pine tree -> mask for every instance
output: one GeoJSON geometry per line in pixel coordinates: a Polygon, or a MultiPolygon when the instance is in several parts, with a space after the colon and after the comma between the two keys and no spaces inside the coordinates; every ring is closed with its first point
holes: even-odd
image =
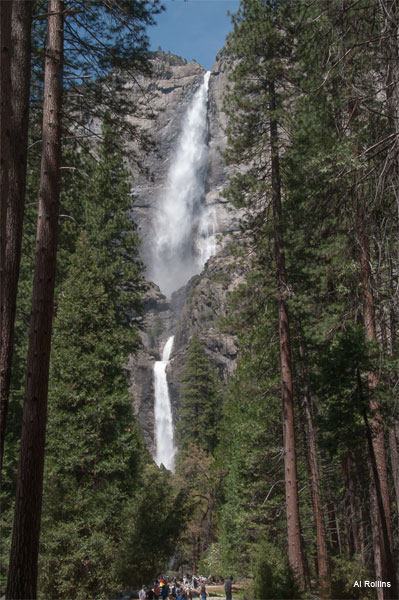
{"type": "MultiPolygon", "coordinates": [[[[74,254],[62,265],[67,274],[57,296],[57,309],[52,356],[45,491],[44,527],[41,558],[41,587],[49,596],[78,597],[115,591],[120,583],[118,560],[109,566],[108,555],[116,556],[123,537],[123,518],[129,501],[136,492],[145,453],[132,410],[125,369],[128,354],[137,350],[139,340],[135,320],[140,309],[142,282],[142,267],[138,257],[138,237],[128,219],[131,202],[129,181],[118,141],[108,126],[104,125],[103,141],[98,150],[98,161],[91,168],[91,187],[80,200],[80,219],[85,228],[79,235],[74,254]],[[81,580],[82,569],[87,575],[84,585],[81,580]],[[85,521],[91,525],[82,528],[79,524],[85,521]]],[[[72,202],[73,198],[65,197],[64,202],[72,202]]]]}
{"type": "Polygon", "coordinates": [[[137,342],[136,331],[120,323],[117,306],[106,289],[103,267],[97,263],[98,255],[89,245],[86,235],[82,234],[70,266],[68,276],[61,287],[54,333],[49,401],[48,435],[44,498],[44,518],[41,551],[41,589],[46,596],[82,598],[115,591],[119,584],[115,563],[109,564],[109,557],[117,555],[125,524],[121,519],[126,503],[135,491],[141,457],[144,451],[133,416],[125,369],[126,358],[137,342]]]}
{"type": "MultiPolygon", "coordinates": [[[[361,311],[368,340],[376,341],[378,337],[375,321],[376,311],[376,299],[373,287],[373,276],[381,280],[382,255],[389,239],[381,216],[386,211],[393,215],[389,187],[383,173],[391,157],[384,140],[389,138],[389,112],[383,98],[376,90],[384,88],[387,81],[380,67],[380,54],[384,46],[382,30],[384,20],[379,3],[360,3],[354,7],[346,3],[339,7],[326,4],[322,19],[320,6],[314,6],[313,16],[308,13],[308,33],[318,37],[319,43],[308,44],[302,55],[308,78],[306,85],[307,94],[301,98],[307,107],[304,112],[300,109],[296,124],[304,119],[309,125],[314,111],[323,111],[324,121],[312,123],[320,131],[307,136],[299,146],[297,188],[292,187],[292,194],[297,198],[308,196],[313,206],[305,198],[305,211],[309,219],[315,218],[316,229],[308,226],[303,251],[308,252],[307,247],[317,229],[322,233],[320,222],[329,223],[330,232],[324,231],[323,238],[331,247],[328,254],[316,252],[319,257],[317,270],[327,258],[331,265],[329,269],[329,300],[324,307],[327,314],[334,305],[341,313],[340,321],[331,314],[329,338],[341,328],[351,327],[351,323],[361,311]],[[324,185],[310,199],[309,190],[317,179],[324,180],[324,185]],[[341,248],[332,240],[332,229],[341,237],[341,248]],[[330,262],[334,255],[343,257],[341,265],[330,262]],[[341,214],[339,222],[334,218],[331,205],[341,214]],[[322,147],[328,135],[330,140],[330,148],[322,147]],[[372,238],[375,250],[379,246],[378,255],[373,256],[372,238]],[[372,157],[368,151],[378,148],[372,157]]],[[[370,394],[374,448],[370,452],[370,466],[373,461],[372,454],[376,454],[379,483],[371,472],[371,496],[375,498],[371,512],[375,550],[374,554],[377,577],[383,576],[384,563],[390,572],[394,573],[391,548],[389,497],[382,417],[378,414],[378,404],[370,394]],[[377,503],[377,488],[381,489],[382,497],[377,503]],[[379,505],[384,506],[383,514],[377,515],[379,505]],[[382,561],[378,558],[382,551],[382,561]]],[[[369,391],[377,390],[379,375],[377,371],[369,374],[369,391]]],[[[298,224],[304,217],[291,211],[298,224]]],[[[317,309],[313,307],[313,314],[321,316],[317,309]]],[[[320,303],[315,293],[315,307],[320,303]]],[[[320,287],[316,278],[314,290],[320,287]]],[[[298,278],[297,291],[302,286],[298,278]]],[[[396,593],[386,589],[385,594],[396,593]]],[[[386,576],[394,581],[395,575],[386,576]]],[[[298,202],[294,210],[298,214],[298,202]]]]}
{"type": "Polygon", "coordinates": [[[240,353],[236,371],[226,390],[226,399],[223,411],[223,425],[220,444],[217,453],[219,468],[225,474],[222,484],[223,503],[220,509],[220,551],[222,565],[225,573],[233,573],[239,577],[253,573],[254,563],[258,560],[253,551],[267,539],[280,548],[286,548],[286,526],[284,518],[284,476],[281,462],[283,443],[280,423],[279,364],[278,341],[275,334],[277,315],[271,298],[265,298],[265,291],[262,287],[265,272],[258,270],[255,274],[252,270],[249,284],[237,295],[232,327],[240,330],[239,341],[240,353]],[[257,289],[257,295],[253,297],[253,288],[257,289]],[[264,310],[265,301],[269,309],[264,310]]]}
{"type": "Polygon", "coordinates": [[[281,172],[281,156],[283,145],[282,129],[284,112],[289,105],[290,72],[295,46],[291,3],[259,2],[255,0],[245,0],[241,4],[239,13],[233,17],[234,31],[229,40],[229,53],[238,59],[232,74],[233,90],[227,98],[227,113],[229,118],[227,159],[231,162],[240,163],[245,160],[250,168],[234,178],[229,196],[250,207],[257,217],[251,221],[256,228],[253,232],[258,253],[262,252],[260,244],[265,235],[270,235],[277,282],[278,327],[280,343],[281,390],[283,407],[282,416],[285,451],[285,471],[288,551],[291,567],[300,586],[305,587],[305,577],[298,498],[295,430],[293,396],[293,369],[291,360],[290,321],[288,310],[289,286],[285,261],[284,223],[282,208],[284,188],[281,172]],[[264,231],[270,212],[272,216],[269,232],[264,231]]]}
{"type": "Polygon", "coordinates": [[[194,335],[191,340],[188,352],[186,368],[182,377],[182,389],[180,401],[177,430],[179,450],[183,455],[190,444],[202,449],[209,453],[213,452],[217,443],[220,426],[221,408],[222,404],[221,397],[221,387],[215,370],[212,366],[198,335],[194,335]]]}

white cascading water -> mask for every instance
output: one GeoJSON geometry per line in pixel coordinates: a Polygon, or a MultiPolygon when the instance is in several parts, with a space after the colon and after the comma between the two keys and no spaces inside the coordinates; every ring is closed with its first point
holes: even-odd
{"type": "Polygon", "coordinates": [[[204,75],[204,81],[196,92],[188,108],[183,121],[182,129],[168,175],[168,179],[165,193],[159,200],[156,217],[154,221],[154,244],[152,261],[149,276],[167,296],[185,284],[191,276],[200,272],[206,261],[216,251],[214,213],[204,206],[205,187],[208,163],[207,128],[207,114],[208,88],[210,72],[204,75]]]}
{"type": "Polygon", "coordinates": [[[159,467],[162,463],[169,470],[174,471],[174,466],[176,449],[174,442],[172,414],[166,373],[166,369],[170,356],[173,345],[174,335],[167,340],[163,349],[162,360],[155,362],[153,369],[154,379],[155,404],[154,409],[155,433],[155,461],[159,467]]]}
{"type": "Polygon", "coordinates": [[[208,259],[216,253],[218,244],[216,235],[217,227],[217,222],[215,209],[211,206],[203,210],[200,221],[198,231],[199,235],[198,244],[198,249],[199,261],[201,268],[206,263],[208,259]]]}
{"type": "MultiPolygon", "coordinates": [[[[207,119],[208,88],[210,72],[206,72],[202,84],[194,95],[185,115],[176,151],[170,167],[165,194],[160,198],[156,217],[154,223],[154,244],[152,261],[149,276],[167,296],[187,283],[191,276],[200,272],[206,262],[216,251],[216,214],[213,208],[204,206],[206,178],[208,166],[207,119]]],[[[164,347],[161,361],[157,361],[154,366],[154,381],[155,403],[154,410],[155,432],[155,460],[158,465],[162,464],[168,469],[174,471],[176,449],[174,441],[172,414],[166,372],[174,338],[170,337],[164,347]]]]}

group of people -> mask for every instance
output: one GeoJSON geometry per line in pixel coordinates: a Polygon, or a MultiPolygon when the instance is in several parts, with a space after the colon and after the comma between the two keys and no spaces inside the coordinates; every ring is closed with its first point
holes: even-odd
{"type": "MultiPolygon", "coordinates": [[[[152,587],[143,586],[139,593],[139,600],[164,600],[168,599],[181,600],[193,600],[193,591],[195,597],[199,596],[201,600],[206,600],[209,595],[206,588],[206,579],[202,577],[198,577],[194,576],[190,578],[183,576],[183,583],[179,583],[174,576],[170,583],[168,577],[155,579],[152,587]]],[[[225,580],[224,587],[226,600],[232,600],[232,582],[233,578],[231,577],[225,580]]]]}
{"type": "Polygon", "coordinates": [[[206,588],[206,578],[193,576],[192,578],[188,578],[184,575],[182,584],[181,582],[180,584],[174,576],[170,583],[168,578],[161,577],[153,581],[153,587],[148,587],[144,584],[139,593],[139,600],[159,600],[159,599],[192,600],[194,589],[197,593],[195,595],[199,594],[201,600],[206,600],[208,595],[206,588]]]}

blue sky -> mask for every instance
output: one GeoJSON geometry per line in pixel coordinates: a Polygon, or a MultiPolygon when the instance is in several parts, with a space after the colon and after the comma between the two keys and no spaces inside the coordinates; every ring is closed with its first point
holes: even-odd
{"type": "Polygon", "coordinates": [[[232,29],[230,19],[227,15],[227,11],[236,12],[239,5],[238,0],[173,0],[163,0],[166,10],[157,17],[157,25],[147,30],[152,50],[156,50],[159,46],[165,51],[170,51],[190,61],[194,59],[209,71],[213,65],[217,52],[223,47],[226,36],[232,29]]]}

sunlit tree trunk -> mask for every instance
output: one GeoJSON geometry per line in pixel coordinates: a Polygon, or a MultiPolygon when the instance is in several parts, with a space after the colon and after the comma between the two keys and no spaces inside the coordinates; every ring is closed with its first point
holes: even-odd
{"type": "Polygon", "coordinates": [[[284,461],[288,551],[289,563],[300,587],[305,588],[305,577],[304,560],[302,547],[297,478],[295,429],[294,415],[292,369],[291,360],[290,325],[289,320],[288,307],[286,299],[288,291],[284,253],[283,249],[281,191],[278,127],[275,114],[276,110],[276,94],[274,80],[269,81],[270,121],[270,138],[273,216],[274,226],[274,249],[278,290],[278,310],[280,355],[283,419],[284,461]]]}

